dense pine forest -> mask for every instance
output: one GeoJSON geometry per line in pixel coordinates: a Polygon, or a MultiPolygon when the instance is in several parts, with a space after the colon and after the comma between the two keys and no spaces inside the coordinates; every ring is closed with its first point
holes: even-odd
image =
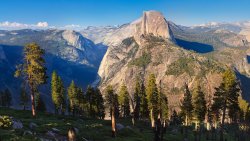
{"type": "Polygon", "coordinates": [[[207,140],[222,141],[245,141],[249,140],[250,134],[250,112],[249,103],[241,98],[241,93],[240,84],[235,75],[232,68],[228,67],[223,73],[222,83],[216,89],[214,96],[211,97],[205,94],[202,87],[197,83],[195,89],[190,90],[188,85],[186,84],[183,92],[184,96],[180,102],[181,106],[175,109],[170,109],[168,105],[168,97],[163,93],[161,81],[157,86],[154,72],[148,75],[148,79],[144,80],[137,78],[134,88],[134,93],[129,93],[125,82],[116,90],[109,84],[102,92],[96,87],[88,86],[86,90],[77,85],[73,79],[69,86],[64,85],[63,77],[59,76],[55,70],[52,74],[47,74],[44,59],[45,52],[36,42],[25,45],[23,63],[16,67],[15,77],[21,78],[22,82],[19,101],[21,110],[10,109],[12,102],[11,93],[7,88],[1,91],[0,98],[0,140],[68,140],[72,141],[81,140],[130,140],[179,141],[186,140],[203,141],[207,140]],[[44,102],[40,96],[40,87],[46,83],[50,83],[50,95],[54,105],[53,113],[48,113],[44,102]],[[52,82],[47,82],[50,76],[52,82]]]}

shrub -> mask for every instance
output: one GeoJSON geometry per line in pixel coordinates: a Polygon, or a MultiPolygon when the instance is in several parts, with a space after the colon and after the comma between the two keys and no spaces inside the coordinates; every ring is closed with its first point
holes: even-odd
{"type": "Polygon", "coordinates": [[[180,58],[176,61],[171,64],[170,65],[167,71],[166,70],[166,75],[175,75],[175,76],[185,73],[185,72],[191,76],[194,74],[194,59],[192,58],[186,58],[182,57],[180,58]]]}
{"type": "Polygon", "coordinates": [[[134,38],[132,37],[130,37],[125,39],[121,42],[125,45],[128,46],[129,46],[134,42],[135,42],[134,38]]]}
{"type": "Polygon", "coordinates": [[[130,66],[133,65],[140,67],[144,67],[145,68],[151,61],[151,55],[149,53],[145,53],[145,52],[141,55],[143,56],[139,56],[141,57],[135,59],[130,62],[129,63],[130,66]]]}
{"type": "Polygon", "coordinates": [[[9,116],[0,116],[0,128],[10,128],[12,125],[12,121],[9,116]]]}

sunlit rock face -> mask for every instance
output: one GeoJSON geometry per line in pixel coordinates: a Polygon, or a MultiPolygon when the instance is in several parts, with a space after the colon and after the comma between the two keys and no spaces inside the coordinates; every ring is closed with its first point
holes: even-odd
{"type": "Polygon", "coordinates": [[[152,35],[157,37],[161,37],[165,39],[170,39],[168,40],[174,41],[174,36],[173,38],[172,32],[169,27],[169,25],[165,18],[160,12],[154,11],[148,11],[144,12],[142,17],[140,21],[136,25],[136,33],[139,35],[145,35],[152,34],[152,35]]]}
{"type": "Polygon", "coordinates": [[[110,44],[110,45],[102,61],[98,71],[100,83],[99,82],[99,87],[103,92],[107,85],[112,85],[117,92],[122,83],[126,84],[129,92],[132,96],[134,92],[134,88],[136,80],[139,77],[146,84],[149,74],[154,73],[156,77],[156,82],[158,85],[161,81],[162,89],[169,99],[171,107],[177,107],[182,97],[184,85],[186,82],[192,89],[199,82],[208,94],[212,94],[214,91],[214,87],[218,86],[221,80],[220,73],[220,68],[224,68],[217,63],[195,53],[188,51],[177,46],[169,24],[161,13],[154,11],[147,11],[149,12],[144,12],[142,17],[123,28],[125,29],[129,29],[131,35],[126,38],[120,38],[120,41],[115,44],[110,44]],[[210,65],[216,68],[215,71],[210,65]],[[209,63],[209,65],[205,64],[209,63]]]}

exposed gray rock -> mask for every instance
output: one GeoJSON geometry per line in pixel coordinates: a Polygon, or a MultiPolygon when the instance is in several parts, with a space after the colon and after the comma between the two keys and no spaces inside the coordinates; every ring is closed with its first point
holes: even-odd
{"type": "Polygon", "coordinates": [[[52,131],[56,133],[59,133],[60,131],[60,130],[56,128],[52,128],[52,131]]]}
{"type": "Polygon", "coordinates": [[[17,120],[13,119],[12,124],[12,128],[15,129],[22,129],[23,127],[23,125],[21,121],[19,120],[17,120]]]}
{"type": "Polygon", "coordinates": [[[75,127],[74,128],[74,129],[77,135],[79,133],[79,129],[75,127]]]}
{"type": "Polygon", "coordinates": [[[32,135],[32,132],[28,130],[26,130],[25,132],[24,130],[23,136],[28,135],[32,135]]]}
{"type": "Polygon", "coordinates": [[[121,130],[121,129],[125,128],[124,125],[123,125],[119,123],[117,123],[116,126],[117,130],[121,130]]]}
{"type": "Polygon", "coordinates": [[[29,125],[29,128],[33,130],[34,129],[38,127],[39,126],[35,123],[31,122],[29,125]]]}
{"type": "Polygon", "coordinates": [[[48,136],[54,138],[56,137],[56,133],[52,132],[54,131],[49,131],[45,134],[48,136]]]}

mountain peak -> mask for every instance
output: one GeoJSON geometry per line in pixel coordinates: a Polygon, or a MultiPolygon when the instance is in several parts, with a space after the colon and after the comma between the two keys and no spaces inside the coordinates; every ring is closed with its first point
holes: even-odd
{"type": "Polygon", "coordinates": [[[140,35],[144,35],[151,34],[155,36],[160,37],[174,41],[174,40],[171,29],[170,30],[169,25],[162,13],[161,13],[157,11],[145,11],[140,21],[137,22],[136,31],[136,33],[140,35]]]}

